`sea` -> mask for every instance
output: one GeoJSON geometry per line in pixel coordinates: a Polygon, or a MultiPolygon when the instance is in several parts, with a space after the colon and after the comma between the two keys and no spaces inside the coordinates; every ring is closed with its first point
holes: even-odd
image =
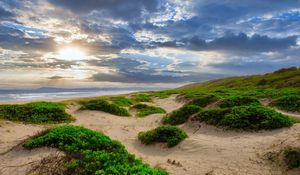
{"type": "Polygon", "coordinates": [[[0,89],[0,102],[16,102],[29,101],[48,100],[63,99],[70,98],[91,97],[96,96],[111,95],[120,94],[124,94],[141,91],[146,91],[163,90],[163,88],[153,87],[141,88],[143,87],[133,87],[117,88],[113,87],[107,88],[61,88],[45,87],[41,87],[43,88],[31,89],[0,89]]]}

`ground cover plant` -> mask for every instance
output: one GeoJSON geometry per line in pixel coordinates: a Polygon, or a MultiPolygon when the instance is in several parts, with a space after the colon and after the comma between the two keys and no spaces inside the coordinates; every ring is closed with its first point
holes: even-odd
{"type": "Polygon", "coordinates": [[[147,145],[160,142],[164,143],[168,143],[167,144],[168,147],[172,147],[176,145],[188,137],[184,130],[175,126],[171,126],[168,125],[164,126],[160,126],[154,129],[144,132],[140,132],[138,135],[138,139],[143,143],[147,145]]]}
{"type": "Polygon", "coordinates": [[[202,109],[198,106],[194,105],[186,105],[172,112],[162,119],[162,123],[164,124],[177,125],[185,123],[189,118],[192,115],[200,111],[202,109]]]}
{"type": "Polygon", "coordinates": [[[19,121],[27,123],[33,123],[37,124],[42,123],[56,123],[69,122],[73,120],[71,116],[65,112],[65,105],[60,103],[48,102],[32,102],[34,103],[22,104],[4,105],[0,105],[0,118],[3,119],[14,121],[19,121]]]}
{"type": "Polygon", "coordinates": [[[97,100],[93,100],[85,102],[82,103],[81,111],[86,109],[91,110],[96,110],[105,112],[120,116],[130,116],[130,114],[127,109],[126,109],[108,101],[103,99],[99,99],[97,100]]]}
{"type": "Polygon", "coordinates": [[[219,105],[219,106],[224,108],[225,106],[225,108],[230,107],[246,105],[256,104],[260,104],[259,100],[257,98],[248,96],[232,96],[234,97],[229,97],[221,100],[220,104],[219,105]]]}
{"type": "Polygon", "coordinates": [[[248,129],[252,130],[267,129],[273,129],[292,126],[296,121],[289,117],[277,112],[272,109],[267,108],[260,105],[253,104],[248,106],[238,106],[231,108],[214,108],[201,111],[198,114],[195,118],[201,121],[218,126],[222,126],[227,128],[240,129],[248,129]]]}
{"type": "Polygon", "coordinates": [[[133,106],[132,105],[132,109],[136,109],[137,111],[137,116],[140,117],[144,117],[152,114],[161,113],[166,113],[166,111],[162,108],[154,106],[150,106],[145,104],[137,104],[133,106]]]}
{"type": "Polygon", "coordinates": [[[289,148],[285,150],[284,151],[284,160],[289,169],[292,169],[300,167],[300,150],[298,149],[293,148],[289,148]]]}
{"type": "Polygon", "coordinates": [[[201,107],[205,107],[210,104],[216,102],[218,99],[215,95],[211,94],[205,94],[199,97],[193,98],[193,100],[187,104],[193,105],[196,105],[201,107]]]}
{"type": "Polygon", "coordinates": [[[286,95],[288,96],[283,96],[275,100],[271,103],[271,106],[274,106],[278,108],[286,111],[299,112],[300,112],[300,95],[286,95]]]}
{"type": "Polygon", "coordinates": [[[108,99],[110,100],[110,101],[115,104],[122,107],[128,107],[134,104],[134,102],[130,99],[127,98],[123,96],[115,96],[108,99]]]}
{"type": "Polygon", "coordinates": [[[133,99],[137,102],[151,102],[152,100],[151,95],[150,94],[140,93],[139,94],[135,94],[133,99]]]}
{"type": "Polygon", "coordinates": [[[140,159],[136,159],[134,155],[130,154],[120,142],[112,140],[107,136],[101,133],[77,126],[70,126],[66,125],[51,129],[27,141],[23,146],[28,149],[32,149],[45,146],[57,148],[63,151],[65,151],[70,161],[65,163],[66,170],[65,174],[70,175],[74,174],[79,175],[95,174],[100,175],[124,174],[137,175],[147,174],[152,175],[167,175],[168,173],[162,170],[155,169],[144,163],[140,159]]]}

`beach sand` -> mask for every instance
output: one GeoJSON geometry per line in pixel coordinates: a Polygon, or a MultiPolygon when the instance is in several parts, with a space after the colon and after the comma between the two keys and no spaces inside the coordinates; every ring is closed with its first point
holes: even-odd
{"type": "MultiPolygon", "coordinates": [[[[139,118],[135,116],[129,117],[121,117],[97,111],[79,111],[79,104],[73,104],[68,106],[67,112],[77,119],[72,124],[103,132],[113,139],[121,141],[130,152],[141,158],[147,163],[154,167],[164,168],[173,175],[278,175],[284,174],[293,175],[300,174],[299,170],[286,172],[279,162],[272,162],[269,155],[275,155],[287,146],[296,146],[300,147],[300,124],[296,124],[290,128],[281,129],[270,131],[248,132],[225,130],[200,123],[196,123],[188,122],[180,126],[188,133],[189,137],[178,145],[172,148],[167,148],[162,144],[149,145],[147,146],[140,143],[137,139],[137,134],[141,131],[145,131],[159,126],[164,114],[154,114],[143,118],[139,118]]],[[[57,149],[43,148],[30,151],[24,149],[19,145],[27,138],[52,126],[28,125],[3,121],[0,124],[0,174],[7,175],[21,175],[31,168],[31,162],[38,162],[43,158],[56,153],[57,149]]],[[[178,109],[184,104],[176,99],[176,94],[166,99],[154,99],[153,105],[157,105],[163,108],[168,112],[178,109]]]]}

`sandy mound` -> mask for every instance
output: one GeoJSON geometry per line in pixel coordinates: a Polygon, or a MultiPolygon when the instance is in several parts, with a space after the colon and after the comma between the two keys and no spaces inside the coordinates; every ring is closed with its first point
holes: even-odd
{"type": "MultiPolygon", "coordinates": [[[[269,152],[279,151],[289,145],[300,145],[300,125],[297,124],[292,127],[270,131],[250,132],[225,131],[216,127],[203,124],[187,122],[186,124],[180,126],[188,133],[189,137],[180,144],[172,148],[167,148],[161,144],[146,146],[140,143],[137,139],[137,135],[140,131],[144,131],[158,127],[164,114],[154,114],[143,118],[133,117],[120,117],[102,112],[85,110],[85,111],[78,110],[80,105],[70,105],[68,111],[71,114],[77,119],[74,124],[105,133],[113,139],[121,141],[126,147],[128,151],[140,157],[146,162],[154,166],[164,168],[172,174],[177,175],[246,175],[281,175],[284,173],[282,167],[266,158],[269,152]]],[[[0,169],[8,165],[13,167],[9,168],[5,168],[6,173],[17,174],[26,170],[27,166],[23,167],[17,167],[20,165],[29,163],[33,161],[38,161],[57,150],[54,150],[45,148],[28,151],[21,148],[19,149],[13,149],[9,152],[0,156],[0,161],[5,163],[0,164],[0,169]]],[[[4,124],[0,128],[3,134],[1,134],[1,151],[4,152],[22,140],[39,131],[44,129],[44,127],[29,125],[16,124],[9,122],[4,124]],[[10,132],[5,133],[6,128],[10,128],[10,132]]],[[[161,107],[170,112],[181,107],[183,103],[177,101],[175,95],[165,99],[154,99],[153,104],[161,107]]],[[[299,170],[292,172],[288,172],[289,175],[300,174],[299,170]]]]}

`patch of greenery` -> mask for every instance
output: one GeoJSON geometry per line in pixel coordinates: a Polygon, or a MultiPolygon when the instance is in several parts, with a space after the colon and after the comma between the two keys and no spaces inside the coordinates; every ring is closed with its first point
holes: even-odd
{"type": "Polygon", "coordinates": [[[14,121],[19,121],[27,123],[33,123],[37,124],[42,123],[56,123],[69,122],[73,120],[71,116],[65,112],[65,105],[60,103],[48,102],[33,102],[35,103],[22,104],[4,105],[0,105],[0,118],[3,119],[14,121]]]}
{"type": "Polygon", "coordinates": [[[97,99],[99,100],[93,100],[86,102],[82,103],[81,111],[82,110],[87,110],[85,109],[92,110],[96,110],[105,112],[120,116],[130,116],[130,114],[127,109],[123,108],[124,107],[119,107],[118,105],[111,103],[106,100],[102,99],[97,99]]]}
{"type": "Polygon", "coordinates": [[[188,137],[184,130],[175,126],[162,126],[155,128],[155,129],[144,132],[140,132],[138,135],[138,139],[143,143],[147,145],[159,142],[166,143],[168,147],[172,147],[176,145],[188,137]]]}
{"type": "Polygon", "coordinates": [[[169,96],[177,93],[176,90],[166,90],[162,91],[157,91],[149,93],[152,95],[150,96],[161,98],[159,99],[164,99],[169,97],[169,96]]]}
{"type": "Polygon", "coordinates": [[[118,106],[124,107],[128,107],[134,104],[132,100],[127,98],[123,96],[113,96],[115,97],[110,97],[112,98],[108,99],[118,106]]]}
{"type": "Polygon", "coordinates": [[[152,100],[151,95],[150,94],[138,93],[140,94],[135,94],[134,96],[134,100],[137,102],[151,102],[152,100]]]}
{"type": "Polygon", "coordinates": [[[196,105],[201,107],[205,107],[210,104],[216,102],[218,99],[215,95],[211,94],[206,94],[200,97],[195,98],[188,104],[192,105],[196,105]]]}
{"type": "Polygon", "coordinates": [[[134,155],[130,154],[120,142],[112,140],[107,136],[101,133],[77,126],[59,126],[61,127],[54,128],[26,142],[23,146],[28,149],[31,149],[45,146],[57,148],[66,152],[69,157],[70,161],[65,164],[67,170],[66,174],[86,175],[91,174],[103,175],[122,174],[139,175],[143,174],[160,175],[167,175],[168,173],[162,170],[154,169],[140,160],[136,159],[134,155]]]}
{"type": "Polygon", "coordinates": [[[152,114],[161,113],[166,113],[166,111],[162,108],[154,106],[150,106],[145,104],[137,104],[133,106],[132,105],[132,109],[136,109],[137,111],[137,116],[140,117],[144,117],[152,114]]]}
{"type": "Polygon", "coordinates": [[[284,160],[289,169],[292,169],[300,167],[300,150],[298,149],[293,148],[289,148],[285,150],[284,151],[284,160]]]}
{"type": "Polygon", "coordinates": [[[227,108],[222,108],[210,109],[202,111],[198,114],[196,118],[197,118],[201,121],[207,122],[209,124],[226,127],[228,128],[241,129],[259,130],[260,129],[273,129],[292,126],[296,121],[289,117],[275,111],[271,109],[264,107],[260,105],[251,105],[247,106],[236,106],[231,109],[227,108]]]}
{"type": "Polygon", "coordinates": [[[272,106],[276,106],[278,108],[286,111],[299,112],[300,112],[300,95],[287,95],[289,96],[284,96],[277,99],[271,103],[272,106]]]}
{"type": "Polygon", "coordinates": [[[260,104],[259,100],[257,98],[248,96],[233,96],[235,97],[231,97],[223,99],[220,103],[219,106],[224,108],[238,106],[254,104],[260,104]]]}
{"type": "Polygon", "coordinates": [[[185,123],[189,118],[192,115],[200,111],[202,109],[198,106],[194,105],[185,105],[179,109],[174,111],[165,117],[164,117],[162,121],[164,125],[165,124],[176,125],[185,123]]]}

